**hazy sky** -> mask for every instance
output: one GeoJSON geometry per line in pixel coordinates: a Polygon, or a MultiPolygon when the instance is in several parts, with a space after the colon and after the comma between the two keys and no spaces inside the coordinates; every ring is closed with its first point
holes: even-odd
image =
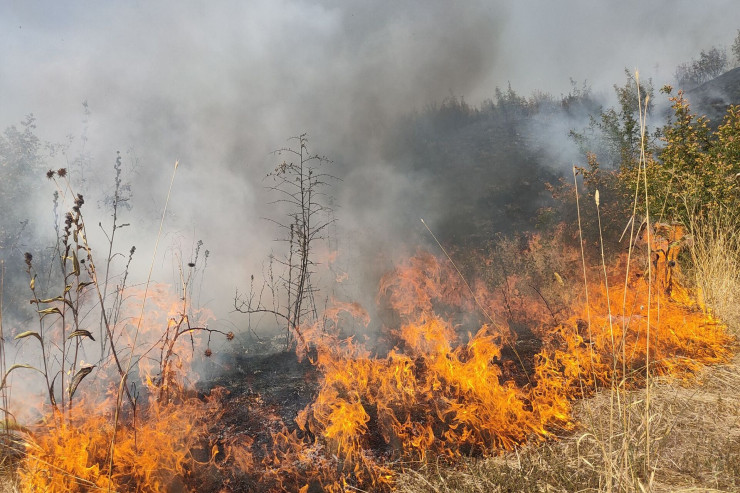
{"type": "MultiPolygon", "coordinates": [[[[394,118],[454,94],[476,105],[510,82],[520,94],[540,90],[557,95],[569,92],[569,80],[588,81],[596,92],[609,93],[612,84],[624,82],[624,68],[639,68],[643,77],[652,77],[657,85],[668,82],[678,64],[715,45],[729,45],[740,27],[740,4],[737,0],[503,1],[233,1],[39,1],[11,0],[0,3],[0,124],[4,128],[33,112],[41,137],[57,141],[83,133],[82,100],[90,105],[86,150],[106,180],[118,149],[138,159],[134,177],[138,212],[151,215],[161,208],[175,158],[181,161],[167,227],[168,241],[182,237],[186,246],[202,238],[212,253],[220,288],[227,292],[241,284],[270,247],[265,240],[274,235],[262,217],[261,179],[275,162],[269,151],[284,145],[287,137],[308,131],[315,150],[334,159],[345,182],[336,194],[346,216],[370,220],[352,207],[353,189],[381,179],[395,185],[378,190],[378,225],[403,189],[391,163],[381,162],[376,145],[394,118]]],[[[141,242],[153,242],[147,233],[141,242]]]]}
{"type": "Polygon", "coordinates": [[[268,148],[285,135],[308,126],[338,132],[360,128],[371,130],[380,116],[421,107],[454,93],[474,103],[491,96],[495,87],[510,83],[518,92],[547,91],[557,95],[568,90],[570,78],[589,81],[597,90],[622,80],[623,69],[639,67],[642,73],[657,80],[671,76],[676,65],[701,48],[729,44],[740,25],[740,2],[729,0],[699,2],[686,0],[596,2],[583,0],[506,2],[386,1],[237,1],[205,2],[177,1],[68,2],[11,0],[0,4],[0,103],[2,123],[13,123],[32,111],[44,127],[68,122],[71,127],[56,132],[71,132],[79,117],[79,103],[87,99],[103,134],[142,148],[150,142],[130,141],[138,132],[161,131],[182,136],[151,135],[164,155],[183,154],[190,148],[222,154],[254,148],[256,141],[268,148]],[[230,149],[212,139],[215,134],[229,134],[230,149]]]}

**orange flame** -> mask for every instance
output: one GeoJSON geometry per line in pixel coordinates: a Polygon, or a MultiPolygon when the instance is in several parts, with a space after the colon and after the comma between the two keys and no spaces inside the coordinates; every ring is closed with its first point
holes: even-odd
{"type": "Polygon", "coordinates": [[[111,409],[94,408],[80,402],[64,420],[58,416],[35,429],[20,471],[22,491],[27,492],[47,491],[56,492],[121,491],[157,492],[171,490],[195,463],[192,452],[207,436],[204,422],[192,418],[206,414],[205,404],[199,401],[187,401],[176,405],[152,403],[134,422],[128,422],[117,430],[111,475],[109,475],[111,444],[114,433],[111,409]]]}
{"type": "MultiPolygon", "coordinates": [[[[556,431],[573,429],[572,400],[617,382],[623,387],[636,386],[645,381],[648,350],[652,373],[686,378],[702,365],[726,361],[737,345],[724,326],[707,314],[683,285],[676,259],[684,233],[678,228],[657,226],[650,238],[652,281],[646,275],[646,263],[621,257],[604,274],[601,268],[589,270],[590,281],[585,289],[577,284],[580,254],[563,246],[559,255],[574,272],[553,272],[553,289],[567,290],[567,305],[558,307],[548,301],[549,292],[537,290],[524,273],[507,275],[496,290],[481,282],[469,285],[452,265],[422,251],[382,278],[378,305],[394,314],[394,327],[384,331],[393,349],[376,354],[351,337],[339,337],[350,319],[366,328],[371,316],[357,303],[334,302],[321,323],[301,328],[304,339],[297,352],[309,356],[321,376],[316,399],[299,413],[291,429],[273,414],[269,418],[270,441],[259,441],[249,436],[227,437],[211,451],[207,464],[217,467],[233,466],[255,477],[264,491],[344,491],[350,487],[389,492],[397,468],[439,457],[450,460],[469,454],[493,454],[528,441],[550,439],[556,431]],[[537,339],[536,346],[524,346],[508,322],[520,332],[524,325],[537,339]]],[[[113,433],[110,409],[92,409],[81,401],[64,419],[55,417],[39,428],[22,470],[25,490],[82,491],[103,488],[155,491],[175,487],[197,464],[191,450],[203,446],[207,437],[206,416],[218,416],[210,404],[181,397],[178,402],[152,402],[117,430],[112,473],[108,478],[109,449],[113,433]]],[[[525,247],[530,254],[544,247],[539,237],[533,236],[525,247]]],[[[167,334],[187,320],[171,317],[163,342],[171,341],[167,334]]]]}
{"type": "MultiPolygon", "coordinates": [[[[134,410],[124,410],[115,428],[115,391],[100,387],[107,384],[114,389],[120,378],[111,360],[100,363],[96,378],[89,378],[80,385],[78,393],[81,397],[72,407],[61,411],[49,412],[44,422],[31,427],[26,454],[20,469],[22,491],[72,492],[77,491],[160,491],[180,488],[181,481],[196,464],[193,451],[207,442],[206,416],[214,414],[210,403],[187,398],[182,383],[189,375],[193,352],[190,348],[174,347],[173,328],[186,329],[189,315],[183,313],[183,301],[172,302],[165,287],[155,286],[151,291],[145,319],[141,321],[129,317],[128,325],[115,330],[118,348],[124,355],[132,351],[139,363],[136,369],[145,389],[134,410]],[[156,392],[166,386],[172,387],[171,399],[157,400],[156,392]],[[170,350],[171,365],[161,364],[165,349],[170,350]],[[138,324],[141,331],[133,348],[133,335],[138,324]]],[[[199,343],[197,336],[191,340],[188,332],[181,332],[193,348],[199,343]]]]}
{"type": "MultiPolygon", "coordinates": [[[[590,317],[586,317],[586,307],[572,307],[555,325],[538,304],[519,293],[521,310],[532,304],[531,319],[544,344],[533,358],[532,368],[526,369],[514,348],[516,336],[502,323],[486,324],[462,339],[448,317],[442,318],[436,313],[484,306],[494,314],[503,312],[502,300],[478,284],[475,303],[458,274],[427,253],[420,253],[381,280],[381,297],[403,320],[400,330],[392,331],[397,346],[384,356],[375,355],[351,339],[340,340],[327,334],[309,341],[316,349],[315,363],[323,375],[318,397],[301,414],[298,423],[304,439],[297,432],[280,434],[284,455],[272,464],[286,472],[284,459],[306,453],[307,447],[312,453],[297,460],[303,464],[323,448],[336,459],[333,471],[327,463],[304,476],[293,469],[292,483],[307,487],[312,478],[330,490],[346,483],[382,490],[390,488],[393,476],[386,465],[389,460],[407,463],[440,456],[452,458],[473,453],[489,453],[512,448],[534,437],[547,438],[557,429],[572,429],[571,399],[591,393],[594,388],[619,380],[634,386],[643,380],[648,343],[654,372],[685,377],[702,365],[728,360],[735,343],[724,327],[693,305],[682,302],[691,295],[680,283],[674,252],[669,253],[654,258],[656,277],[651,286],[636,260],[625,283],[626,256],[609,272],[609,291],[601,280],[589,285],[590,317]],[[527,384],[517,384],[512,374],[526,377],[527,384]],[[650,341],[646,339],[649,309],[650,341]]],[[[669,244],[675,249],[680,232],[674,232],[669,244]]],[[[514,286],[518,280],[511,278],[507,281],[514,286]]],[[[560,274],[556,280],[565,286],[560,274]]]]}

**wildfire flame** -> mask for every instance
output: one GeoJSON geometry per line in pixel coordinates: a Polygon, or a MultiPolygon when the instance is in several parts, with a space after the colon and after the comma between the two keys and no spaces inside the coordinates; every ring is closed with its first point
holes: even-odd
{"type": "Polygon", "coordinates": [[[25,492],[52,491],[76,492],[91,491],[123,491],[155,492],[172,490],[195,462],[192,451],[202,444],[206,430],[203,423],[192,418],[206,414],[207,406],[200,401],[192,400],[176,404],[153,403],[132,423],[127,423],[116,431],[113,467],[109,476],[111,444],[114,435],[113,414],[109,404],[103,407],[80,403],[65,417],[57,416],[37,428],[28,446],[28,452],[20,470],[21,490],[25,492]]]}
{"type": "MultiPolygon", "coordinates": [[[[151,288],[144,320],[137,320],[138,308],[131,305],[122,318],[129,321],[114,331],[121,356],[133,352],[137,364],[134,373],[143,384],[144,391],[134,410],[126,409],[117,421],[115,415],[118,374],[110,358],[99,365],[98,374],[79,386],[78,392],[82,397],[69,408],[48,410],[45,420],[33,426],[25,441],[27,450],[19,471],[22,491],[142,491],[165,491],[174,488],[196,463],[192,452],[207,443],[205,417],[214,414],[211,403],[186,396],[184,381],[195,381],[195,375],[190,371],[194,353],[182,342],[176,347],[173,340],[175,327],[192,348],[202,345],[201,337],[190,337],[188,315],[184,313],[183,300],[174,300],[166,286],[156,285],[151,288]],[[168,400],[160,398],[163,391],[170,391],[168,400]]],[[[144,292],[131,290],[131,298],[141,300],[144,292]]],[[[210,314],[189,310],[196,316],[207,318],[210,314]]]]}
{"type": "MultiPolygon", "coordinates": [[[[633,259],[629,275],[626,254],[609,269],[607,283],[596,268],[589,289],[589,305],[581,301],[556,323],[549,320],[539,301],[521,296],[521,308],[532,305],[530,320],[540,325],[532,329],[544,342],[529,368],[518,358],[516,336],[503,320],[490,320],[463,338],[444,312],[449,309],[468,310],[484,307],[494,313],[505,313],[501,297],[488,292],[483,285],[475,288],[475,303],[458,273],[429,253],[420,252],[381,280],[380,297],[402,320],[399,330],[391,330],[396,346],[385,355],[375,355],[351,339],[340,340],[327,335],[310,341],[316,349],[315,363],[323,375],[318,397],[299,415],[298,424],[303,436],[296,432],[279,436],[284,454],[272,464],[295,485],[319,484],[328,491],[339,491],[346,483],[386,490],[394,478],[387,464],[420,463],[432,457],[456,458],[462,455],[497,453],[529,440],[550,438],[554,431],[572,429],[571,402],[615,381],[628,388],[644,381],[648,344],[654,373],[685,378],[704,365],[728,360],[735,343],[723,325],[701,310],[681,282],[676,257],[683,231],[667,227],[662,231],[670,236],[654,234],[652,243],[654,280],[649,280],[640,262],[633,259]],[[334,466],[308,467],[324,447],[336,459],[334,466]],[[508,361],[503,354],[507,349],[516,356],[508,361]],[[525,377],[526,384],[517,384],[516,374],[525,377]],[[648,322],[650,327],[650,342],[646,338],[648,322]]],[[[537,248],[536,237],[528,248],[537,248]]],[[[559,273],[555,281],[564,284],[559,273]]]]}
{"type": "MultiPolygon", "coordinates": [[[[380,309],[392,313],[393,326],[383,330],[391,350],[375,352],[351,337],[339,337],[344,319],[367,327],[370,314],[356,303],[335,302],[320,323],[301,328],[304,340],[297,352],[310,358],[321,378],[315,399],[287,427],[276,416],[270,421],[278,427],[266,444],[246,435],[223,440],[204,462],[217,467],[231,466],[256,475],[264,491],[344,491],[350,486],[381,491],[391,489],[396,470],[432,459],[454,460],[460,456],[494,454],[531,440],[544,440],[575,426],[571,412],[572,401],[615,383],[624,388],[640,385],[645,380],[648,349],[652,373],[686,378],[703,365],[726,361],[735,347],[734,340],[681,283],[677,256],[684,234],[680,229],[660,226],[652,232],[650,277],[643,261],[623,255],[607,269],[591,268],[587,287],[576,285],[579,253],[564,250],[559,253],[571,262],[573,273],[553,272],[553,287],[569,291],[569,307],[555,310],[541,290],[524,290],[521,278],[509,275],[497,293],[481,282],[469,285],[449,261],[421,251],[381,279],[378,300],[380,309]],[[528,348],[513,325],[527,324],[539,343],[528,348]]],[[[198,464],[190,451],[208,439],[203,417],[219,415],[208,402],[183,398],[178,401],[154,402],[131,425],[117,429],[113,473],[107,476],[112,428],[109,409],[92,412],[81,402],[66,419],[51,419],[38,430],[22,469],[25,491],[44,490],[82,491],[91,487],[143,491],[165,490],[198,464]]],[[[536,235],[525,248],[542,248],[536,235]]]]}

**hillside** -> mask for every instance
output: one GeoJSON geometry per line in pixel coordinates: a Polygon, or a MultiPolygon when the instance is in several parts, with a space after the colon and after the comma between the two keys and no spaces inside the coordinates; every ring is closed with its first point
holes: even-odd
{"type": "Polygon", "coordinates": [[[705,115],[713,122],[719,123],[722,119],[729,105],[740,104],[740,66],[725,73],[718,77],[703,84],[696,88],[691,90],[686,93],[689,100],[696,113],[705,115]]]}

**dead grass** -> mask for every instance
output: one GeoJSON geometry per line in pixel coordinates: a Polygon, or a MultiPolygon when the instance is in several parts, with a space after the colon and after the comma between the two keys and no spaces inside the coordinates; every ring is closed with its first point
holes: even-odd
{"type": "Polygon", "coordinates": [[[11,462],[11,459],[6,454],[0,462],[0,493],[16,493],[20,491],[20,485],[18,476],[16,471],[17,469],[17,463],[11,462]]]}
{"type": "Polygon", "coordinates": [[[627,393],[623,405],[626,418],[608,437],[610,396],[608,389],[593,398],[576,403],[575,413],[583,425],[571,435],[540,445],[533,444],[495,458],[470,459],[458,465],[428,464],[418,471],[405,472],[398,480],[397,491],[404,493],[538,492],[571,492],[604,491],[610,482],[614,491],[690,492],[695,491],[740,491],[740,355],[729,364],[704,368],[692,383],[663,379],[654,381],[651,388],[650,411],[651,468],[647,475],[640,473],[646,436],[643,422],[645,389],[627,393]],[[605,458],[608,440],[613,440],[613,458],[605,458]]]}
{"type": "Polygon", "coordinates": [[[598,449],[604,441],[611,439],[615,442],[614,450],[619,456],[612,463],[619,464],[629,461],[631,467],[620,467],[613,471],[616,491],[638,491],[643,488],[652,491],[677,491],[692,488],[712,488],[724,491],[737,491],[740,487],[740,461],[736,460],[740,452],[740,358],[736,357],[732,364],[703,369],[694,382],[683,382],[667,379],[656,380],[651,387],[650,412],[650,448],[652,452],[649,470],[645,468],[644,459],[645,441],[644,422],[640,419],[644,414],[645,390],[627,393],[625,402],[626,416],[610,439],[607,435],[607,424],[588,417],[607,415],[610,397],[606,393],[578,404],[578,410],[585,429],[573,437],[580,441],[579,456],[585,465],[592,457],[594,473],[604,474],[609,472],[599,461],[598,449]]]}
{"type": "Polygon", "coordinates": [[[4,474],[0,480],[0,493],[17,493],[20,491],[19,487],[19,483],[17,478],[9,478],[4,474]]]}
{"type": "Polygon", "coordinates": [[[696,286],[700,289],[704,301],[714,315],[734,329],[736,334],[740,336],[740,304],[737,299],[740,289],[740,225],[740,218],[728,211],[717,211],[705,218],[694,220],[690,225],[693,241],[690,249],[696,286]]]}

